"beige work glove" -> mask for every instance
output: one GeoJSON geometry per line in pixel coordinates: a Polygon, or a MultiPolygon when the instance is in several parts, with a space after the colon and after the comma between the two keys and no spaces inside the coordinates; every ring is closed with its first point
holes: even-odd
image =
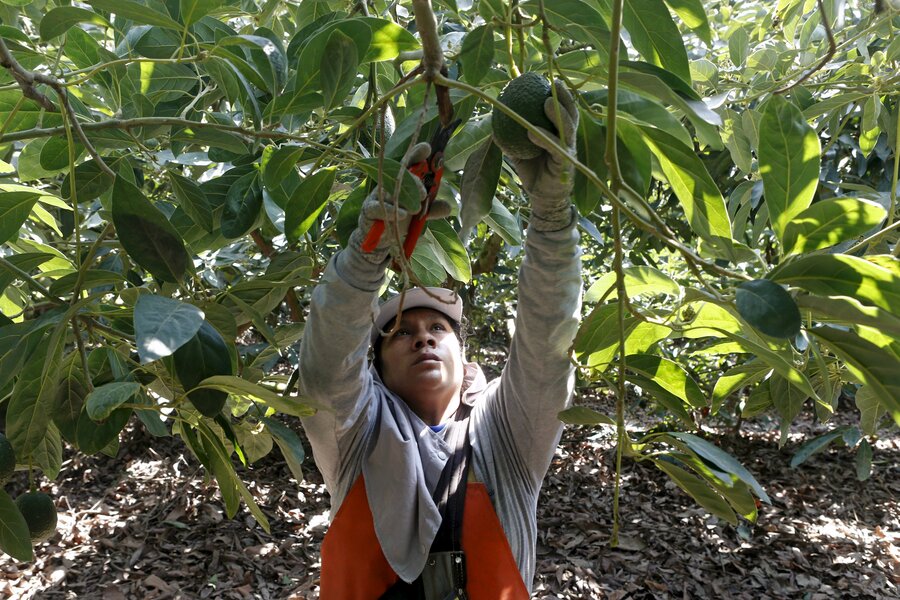
{"type": "MultiPolygon", "coordinates": [[[[384,190],[383,196],[379,199],[380,189],[376,187],[363,202],[359,215],[358,226],[350,236],[348,247],[357,250],[364,259],[373,264],[385,263],[389,254],[396,256],[402,252],[402,246],[413,214],[393,202],[392,194],[393,190],[384,190]],[[373,224],[379,220],[385,223],[384,231],[376,247],[370,252],[363,251],[361,247],[373,224]],[[398,224],[395,231],[395,220],[398,224]],[[399,241],[397,235],[399,229],[399,241]]],[[[403,162],[404,167],[426,160],[431,154],[431,145],[423,141],[412,148],[403,162]]],[[[448,202],[434,200],[427,216],[427,220],[446,218],[452,213],[448,202]]],[[[426,191],[421,180],[410,173],[403,176],[413,178],[418,188],[423,202],[426,196],[426,191]]]]}
{"type": "MultiPolygon", "coordinates": [[[[533,159],[510,159],[532,204],[532,217],[529,226],[539,231],[558,231],[569,225],[573,218],[571,196],[574,184],[574,164],[529,130],[529,139],[544,151],[533,159]]],[[[573,96],[561,81],[557,80],[554,84],[559,104],[559,111],[552,95],[545,100],[544,113],[562,135],[557,136],[547,130],[542,131],[576,157],[576,134],[579,117],[578,110],[573,96]]]]}

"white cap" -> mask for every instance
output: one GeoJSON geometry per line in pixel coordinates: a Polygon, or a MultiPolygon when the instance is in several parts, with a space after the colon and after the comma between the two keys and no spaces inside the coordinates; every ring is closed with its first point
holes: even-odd
{"type": "Polygon", "coordinates": [[[458,323],[461,319],[463,308],[462,301],[458,293],[452,290],[436,287],[428,287],[426,288],[413,288],[408,290],[403,294],[398,294],[391,298],[381,305],[375,321],[371,336],[371,342],[374,344],[381,332],[388,322],[395,318],[403,297],[403,310],[408,310],[416,308],[429,308],[441,313],[458,323]]]}

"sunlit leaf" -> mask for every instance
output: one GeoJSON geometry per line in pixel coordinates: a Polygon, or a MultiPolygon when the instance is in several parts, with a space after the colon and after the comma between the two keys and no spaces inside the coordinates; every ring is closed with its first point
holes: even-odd
{"type": "Polygon", "coordinates": [[[859,198],[834,198],[817,202],[797,215],[785,225],[784,238],[786,253],[806,253],[832,246],[865,233],[882,222],[886,215],[885,209],[877,203],[859,198]]]}
{"type": "Polygon", "coordinates": [[[306,233],[327,203],[335,176],[335,168],[327,168],[308,175],[297,187],[288,201],[285,211],[285,232],[289,239],[295,240],[306,233]]]}
{"type": "Polygon", "coordinates": [[[816,132],[806,121],[800,109],[780,96],[774,96],[765,106],[761,123],[758,154],[760,172],[764,184],[766,204],[769,210],[772,226],[779,238],[785,240],[787,224],[809,207],[818,184],[820,160],[820,143],[816,132]]]}
{"type": "Polygon", "coordinates": [[[195,335],[204,321],[204,312],[191,304],[153,294],[143,294],[138,299],[134,307],[134,327],[138,354],[143,365],[170,355],[195,335]]]}

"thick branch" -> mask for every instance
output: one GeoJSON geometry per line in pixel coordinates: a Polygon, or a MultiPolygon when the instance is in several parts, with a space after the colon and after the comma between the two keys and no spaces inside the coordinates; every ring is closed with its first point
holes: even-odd
{"type": "Polygon", "coordinates": [[[420,36],[423,49],[423,56],[422,63],[426,80],[431,81],[440,73],[444,66],[444,59],[437,31],[437,24],[430,0],[413,0],[413,10],[415,14],[416,26],[420,36]]]}
{"type": "Polygon", "coordinates": [[[431,0],[413,0],[413,8],[416,20],[416,25],[419,32],[423,50],[422,66],[424,79],[430,83],[436,83],[435,88],[441,125],[446,127],[453,120],[453,109],[449,94],[449,89],[445,86],[438,84],[435,79],[447,74],[447,70],[441,48],[437,30],[437,21],[431,5],[431,0]]]}

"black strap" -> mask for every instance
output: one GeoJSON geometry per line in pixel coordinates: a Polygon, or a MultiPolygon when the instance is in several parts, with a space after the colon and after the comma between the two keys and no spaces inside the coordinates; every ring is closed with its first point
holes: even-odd
{"type": "MultiPolygon", "coordinates": [[[[438,507],[442,520],[430,552],[454,552],[453,577],[456,597],[462,600],[466,598],[466,567],[461,545],[463,516],[471,451],[468,428],[471,406],[461,403],[454,421],[447,426],[452,428],[449,442],[451,454],[442,472],[433,496],[434,501],[438,507]]],[[[421,574],[414,582],[408,583],[400,579],[380,597],[380,600],[416,600],[425,597],[421,574]]]]}
{"type": "Polygon", "coordinates": [[[433,497],[443,520],[431,548],[431,552],[461,551],[462,527],[471,447],[468,428],[471,406],[461,403],[454,422],[448,426],[453,427],[449,441],[452,453],[441,475],[433,497]]]}

